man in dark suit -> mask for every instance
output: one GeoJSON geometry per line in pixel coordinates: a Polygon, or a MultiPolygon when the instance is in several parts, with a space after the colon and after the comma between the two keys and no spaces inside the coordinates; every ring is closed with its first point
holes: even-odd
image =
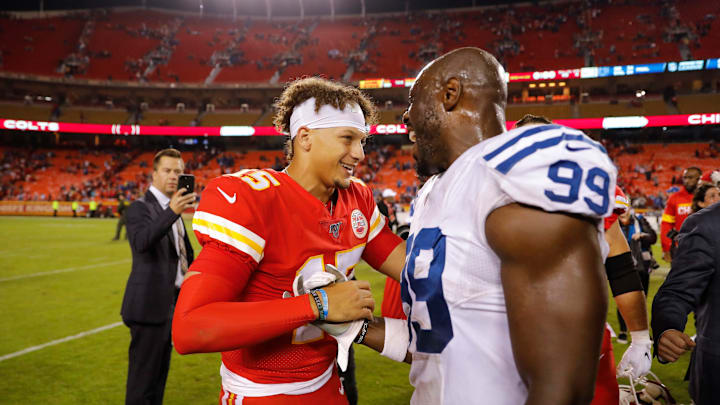
{"type": "Polygon", "coordinates": [[[677,253],[673,258],[672,267],[667,278],[655,296],[652,309],[652,327],[655,338],[656,354],[661,363],[674,362],[684,353],[694,348],[694,358],[691,363],[689,392],[696,405],[720,404],[720,387],[717,383],[720,379],[720,202],[687,217],[681,228],[677,253]],[[695,342],[684,332],[689,312],[695,312],[697,333],[695,342]]]}
{"type": "Polygon", "coordinates": [[[193,259],[193,251],[180,214],[194,203],[197,194],[178,190],[178,179],[184,168],[180,152],[174,149],[165,149],[155,155],[153,162],[152,184],[146,194],[131,204],[126,213],[126,227],[133,258],[132,269],[126,287],[121,313],[124,323],[130,328],[131,338],[126,395],[126,404],[161,404],[169,368],[171,349],[171,323],[175,304],[184,275],[193,259]]]}

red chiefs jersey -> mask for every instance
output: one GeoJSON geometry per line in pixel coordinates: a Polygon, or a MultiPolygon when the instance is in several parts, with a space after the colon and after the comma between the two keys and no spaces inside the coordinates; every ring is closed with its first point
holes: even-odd
{"type": "MultiPolygon", "coordinates": [[[[332,264],[350,276],[361,257],[377,269],[393,249],[402,241],[391,232],[375,204],[371,190],[357,179],[346,189],[338,189],[335,206],[327,206],[303,188],[284,172],[266,170],[247,170],[219,177],[210,182],[203,193],[193,220],[193,229],[201,245],[211,243],[220,244],[231,252],[252,257],[254,269],[238,301],[249,302],[281,299],[283,291],[292,291],[293,280],[300,274],[306,279],[316,272],[324,271],[325,264],[332,264]]],[[[314,325],[308,324],[291,332],[259,344],[221,353],[223,364],[233,373],[257,383],[270,384],[305,381],[324,373],[336,358],[337,342],[314,325]]],[[[228,319],[228,323],[243,321],[228,319]]]]}
{"type": "Polygon", "coordinates": [[[628,200],[622,189],[618,186],[616,186],[615,193],[614,206],[612,214],[604,219],[604,230],[606,231],[617,221],[618,217],[630,209],[630,205],[628,200]]]}
{"type": "Polygon", "coordinates": [[[689,193],[684,187],[677,192],[671,195],[668,199],[662,216],[660,237],[663,251],[669,251],[671,246],[672,242],[666,235],[670,230],[675,229],[679,231],[684,221],[692,212],[692,205],[693,193],[689,193]]]}

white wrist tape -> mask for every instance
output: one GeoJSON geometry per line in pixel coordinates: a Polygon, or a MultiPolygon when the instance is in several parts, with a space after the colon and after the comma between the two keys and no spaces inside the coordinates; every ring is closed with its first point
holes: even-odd
{"type": "Polygon", "coordinates": [[[409,333],[406,320],[390,318],[384,318],[385,326],[384,347],[381,355],[399,362],[403,362],[407,354],[409,342],[409,333]]]}
{"type": "Polygon", "coordinates": [[[631,339],[631,343],[641,344],[642,343],[652,343],[652,341],[649,334],[649,330],[647,328],[646,330],[636,331],[630,331],[631,339]]]}

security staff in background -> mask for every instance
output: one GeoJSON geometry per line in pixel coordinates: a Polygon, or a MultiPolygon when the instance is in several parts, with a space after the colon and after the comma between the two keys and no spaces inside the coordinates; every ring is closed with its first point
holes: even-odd
{"type": "MultiPolygon", "coordinates": [[[[115,241],[119,240],[122,229],[126,224],[126,219],[125,215],[127,206],[127,203],[125,199],[123,194],[118,194],[117,209],[118,222],[117,222],[115,238],[114,236],[113,240],[115,241]]],[[[127,239],[127,229],[124,237],[127,239]]]]}

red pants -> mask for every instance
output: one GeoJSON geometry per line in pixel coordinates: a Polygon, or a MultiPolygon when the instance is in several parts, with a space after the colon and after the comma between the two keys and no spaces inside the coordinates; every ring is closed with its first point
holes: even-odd
{"type": "Polygon", "coordinates": [[[219,405],[299,405],[312,404],[335,405],[347,405],[348,402],[343,390],[341,382],[335,369],[332,374],[331,378],[319,389],[310,393],[299,395],[276,395],[261,397],[243,397],[225,390],[221,389],[219,400],[219,405]]]}
{"type": "Polygon", "coordinates": [[[595,388],[595,394],[591,405],[617,405],[619,402],[619,388],[616,375],[616,371],[610,333],[609,329],[606,327],[603,339],[601,357],[599,362],[598,373],[595,388]]]}
{"type": "Polygon", "coordinates": [[[381,308],[381,313],[383,317],[386,317],[400,319],[407,319],[402,308],[401,287],[400,283],[388,277],[386,280],[381,308]]]}

